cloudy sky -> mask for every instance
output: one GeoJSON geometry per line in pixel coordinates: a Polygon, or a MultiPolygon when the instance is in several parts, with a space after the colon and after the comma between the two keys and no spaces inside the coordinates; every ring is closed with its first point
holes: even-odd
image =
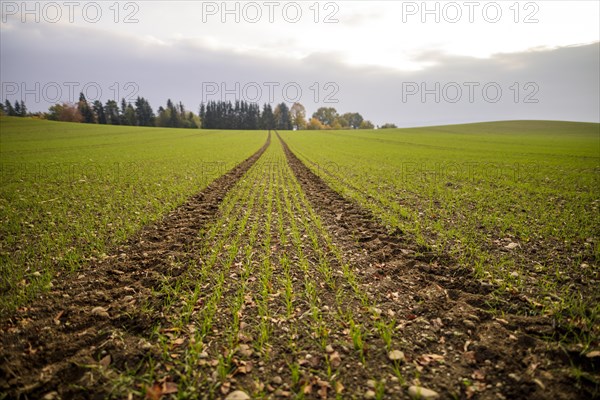
{"type": "Polygon", "coordinates": [[[73,101],[83,89],[89,100],[146,97],[155,109],[169,98],[196,112],[202,100],[241,100],[278,103],[300,101],[311,115],[318,107],[334,107],[341,112],[357,111],[376,124],[391,122],[401,126],[409,126],[512,119],[546,119],[600,122],[600,30],[598,1],[319,1],[272,1],[240,2],[168,1],[26,2],[1,0],[0,61],[1,99],[24,99],[30,111],[43,111],[56,102],[73,101]]]}

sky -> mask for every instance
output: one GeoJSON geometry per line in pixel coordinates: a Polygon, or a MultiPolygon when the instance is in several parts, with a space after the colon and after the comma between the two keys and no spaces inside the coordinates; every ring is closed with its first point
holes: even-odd
{"type": "Polygon", "coordinates": [[[27,1],[0,1],[0,63],[1,99],[24,100],[30,111],[45,111],[54,103],[76,101],[81,90],[89,100],[134,100],[138,95],[147,98],[155,110],[170,98],[196,113],[202,100],[243,100],[262,103],[302,102],[310,116],[318,107],[334,107],[339,112],[358,112],[375,124],[392,123],[402,127],[517,119],[544,119],[600,122],[600,1],[216,1],[27,1]]]}

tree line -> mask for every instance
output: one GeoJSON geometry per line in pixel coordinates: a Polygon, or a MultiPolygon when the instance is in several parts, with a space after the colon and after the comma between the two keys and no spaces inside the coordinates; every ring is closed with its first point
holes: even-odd
{"type": "MultiPolygon", "coordinates": [[[[367,129],[376,128],[372,122],[364,119],[359,112],[338,113],[334,107],[321,107],[307,120],[305,106],[296,102],[290,107],[283,102],[273,107],[265,103],[262,108],[258,104],[244,101],[211,101],[207,103],[201,103],[198,115],[185,109],[184,105],[167,100],[166,107],[160,106],[155,114],[148,100],[142,97],[137,97],[133,104],[122,99],[120,104],[113,100],[109,100],[104,104],[98,100],[91,102],[87,101],[84,94],[80,93],[79,100],[76,104],[65,103],[52,105],[46,113],[28,114],[24,101],[15,101],[13,106],[7,99],[4,104],[0,103],[0,114],[23,117],[29,115],[36,115],[41,118],[58,121],[115,125],[185,128],[220,129],[255,130],[276,129],[280,130],[367,129]]],[[[394,124],[387,123],[377,128],[397,128],[394,124]]]]}
{"type": "Polygon", "coordinates": [[[3,104],[0,103],[0,112],[9,116],[24,117],[28,115],[27,110],[25,103],[21,100],[20,102],[15,100],[14,105],[10,103],[9,99],[4,101],[6,102],[3,104]]]}
{"type": "Polygon", "coordinates": [[[201,121],[201,127],[205,129],[218,129],[261,130],[270,129],[289,130],[293,129],[292,119],[288,106],[284,103],[279,104],[273,109],[271,105],[265,103],[261,110],[259,104],[242,101],[235,101],[235,103],[220,101],[212,101],[205,104],[201,104],[199,113],[201,121]]]}
{"type": "Polygon", "coordinates": [[[82,92],[79,97],[79,101],[75,104],[62,103],[51,106],[45,115],[46,119],[60,121],[117,125],[186,128],[200,128],[200,118],[192,112],[185,109],[184,105],[180,102],[176,104],[169,99],[165,107],[160,106],[156,115],[147,99],[138,96],[132,104],[122,99],[119,105],[115,100],[109,100],[103,105],[99,100],[89,103],[82,92]]]}

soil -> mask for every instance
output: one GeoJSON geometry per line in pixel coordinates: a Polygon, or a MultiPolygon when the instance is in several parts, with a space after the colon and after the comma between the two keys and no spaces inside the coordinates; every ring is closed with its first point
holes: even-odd
{"type": "MultiPolygon", "coordinates": [[[[598,395],[597,381],[584,378],[599,371],[594,359],[580,360],[557,344],[540,338],[550,336],[555,328],[549,318],[494,314],[488,310],[489,288],[477,281],[468,270],[456,267],[450,258],[430,255],[398,232],[388,232],[369,212],[337,194],[299,160],[277,134],[283,146],[289,164],[303,192],[347,262],[355,269],[361,288],[382,315],[389,315],[395,326],[396,346],[406,354],[401,369],[406,382],[400,382],[389,374],[390,361],[381,339],[369,336],[365,362],[359,361],[343,333],[330,332],[331,340],[342,359],[338,380],[343,386],[340,398],[363,398],[373,387],[372,378],[387,379],[385,398],[408,398],[407,386],[415,384],[437,391],[442,398],[507,399],[588,399],[598,395]],[[572,374],[573,360],[586,373],[578,381],[572,374]]],[[[73,274],[57,275],[51,290],[32,303],[0,319],[0,398],[30,399],[35,398],[105,398],[114,396],[113,379],[129,370],[138,375],[148,374],[148,359],[161,360],[161,349],[153,340],[156,328],[168,333],[175,325],[170,317],[184,306],[171,303],[160,289],[198,274],[189,266],[201,262],[199,249],[205,246],[203,232],[218,218],[222,200],[271,145],[269,141],[253,155],[156,223],[143,228],[127,242],[73,274]]],[[[201,362],[197,369],[214,391],[197,394],[202,398],[225,398],[229,392],[253,384],[264,384],[265,397],[288,397],[294,386],[285,372],[287,367],[299,359],[302,370],[300,385],[313,388],[304,398],[335,398],[335,390],[321,379],[331,359],[304,328],[309,326],[305,319],[311,308],[306,304],[297,304],[292,317],[285,320],[275,311],[270,345],[266,352],[269,362],[257,361],[253,372],[229,374],[225,380],[213,378],[214,364],[201,362]],[[297,332],[294,348],[290,348],[289,331],[297,332]]],[[[257,243],[267,235],[274,235],[270,254],[271,264],[276,266],[284,253],[293,261],[305,256],[312,268],[319,261],[318,247],[326,248],[325,238],[320,234],[317,247],[309,245],[308,230],[301,227],[303,256],[288,241],[260,228],[257,243]]],[[[248,336],[256,336],[255,325],[259,324],[259,281],[250,279],[242,322],[247,320],[248,336]]],[[[206,351],[211,356],[222,352],[225,335],[231,324],[229,309],[222,309],[216,316],[206,351]]],[[[344,305],[364,327],[374,328],[372,315],[357,298],[347,297],[344,305]]],[[[172,365],[162,364],[153,366],[155,379],[163,385],[179,382],[172,365]]],[[[229,273],[233,282],[225,287],[224,297],[232,296],[241,286],[234,278],[244,275],[241,259],[229,273]]],[[[268,307],[278,310],[286,309],[277,287],[280,270],[274,266],[272,300],[268,307]]],[[[334,294],[323,285],[316,288],[320,306],[335,307],[334,294]]],[[[295,292],[302,292],[307,279],[303,271],[291,269],[295,292]]],[[[307,210],[300,207],[282,220],[286,232],[307,210]]],[[[266,211],[256,207],[250,212],[249,223],[267,219],[266,211]]],[[[251,244],[244,232],[231,232],[242,247],[251,244]]],[[[332,313],[324,313],[324,325],[333,327],[340,324],[332,313]]],[[[252,354],[234,359],[239,368],[254,360],[252,354]]],[[[184,346],[173,349],[174,359],[185,356],[184,346]]],[[[340,261],[326,253],[335,270],[340,261]]],[[[191,335],[181,334],[181,339],[190,344],[191,335]]],[[[335,277],[336,284],[345,284],[341,277],[335,277]]],[[[275,209],[271,216],[275,222],[279,212],[275,209]]],[[[315,270],[315,281],[324,278],[315,270]]],[[[209,296],[201,294],[199,304],[209,296]]],[[[253,272],[262,267],[253,264],[253,272]]]]}

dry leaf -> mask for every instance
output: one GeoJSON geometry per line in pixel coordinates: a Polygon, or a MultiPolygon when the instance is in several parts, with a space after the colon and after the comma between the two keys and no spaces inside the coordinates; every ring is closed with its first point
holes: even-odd
{"type": "Polygon", "coordinates": [[[485,374],[480,370],[475,370],[472,375],[472,378],[476,380],[484,380],[485,378],[485,374]]]}
{"type": "Polygon", "coordinates": [[[467,353],[469,345],[473,342],[470,340],[466,340],[466,341],[463,348],[465,353],[466,351],[467,353]]]}
{"type": "Polygon", "coordinates": [[[474,351],[469,351],[464,353],[463,354],[464,357],[470,365],[476,363],[476,356],[474,351]]]}
{"type": "Polygon", "coordinates": [[[240,361],[238,367],[236,371],[237,373],[246,374],[251,372],[253,368],[253,364],[251,361],[245,362],[247,361],[240,361]]]}
{"type": "Polygon", "coordinates": [[[237,352],[241,355],[247,357],[251,356],[253,354],[253,350],[251,349],[249,345],[245,344],[240,344],[238,347],[237,352]]]}
{"type": "Polygon", "coordinates": [[[240,332],[238,335],[238,338],[240,342],[247,343],[252,342],[252,340],[253,340],[251,336],[244,334],[240,332]]]}
{"type": "Polygon", "coordinates": [[[91,310],[91,314],[106,318],[110,317],[109,316],[109,315],[106,308],[102,307],[96,307],[91,310]]]}
{"type": "Polygon", "coordinates": [[[328,382],[320,380],[317,382],[320,387],[317,393],[323,399],[327,399],[327,393],[330,386],[328,382]]]}
{"type": "Polygon", "coordinates": [[[146,398],[152,400],[160,400],[163,395],[172,394],[178,392],[177,385],[173,382],[165,382],[167,381],[161,383],[157,382],[151,387],[147,389],[146,394],[146,398]]]}
{"type": "Polygon", "coordinates": [[[162,394],[170,394],[177,393],[178,389],[176,383],[172,382],[164,382],[162,386],[162,394]]]}
{"type": "Polygon", "coordinates": [[[333,353],[329,355],[330,362],[332,366],[332,367],[336,368],[340,366],[341,364],[341,358],[338,352],[336,351],[333,352],[333,353]]]}
{"type": "Polygon", "coordinates": [[[311,394],[312,392],[312,383],[311,385],[310,383],[305,386],[304,386],[303,390],[303,394],[311,394]]]}
{"type": "Polygon", "coordinates": [[[427,357],[435,361],[442,361],[444,360],[444,356],[436,354],[425,354],[424,357],[427,357]]]}
{"type": "Polygon", "coordinates": [[[102,358],[99,362],[99,366],[100,365],[105,368],[109,366],[111,362],[111,357],[110,355],[106,355],[106,356],[102,358]]]}
{"type": "Polygon", "coordinates": [[[64,314],[64,310],[62,311],[61,311],[54,317],[54,321],[55,325],[60,325],[60,319],[63,314],[64,314]]]}
{"type": "Polygon", "coordinates": [[[224,382],[221,386],[221,388],[220,389],[222,394],[226,395],[230,391],[231,387],[231,383],[229,382],[224,382]]]}
{"type": "Polygon", "coordinates": [[[161,389],[160,384],[155,383],[153,386],[147,388],[146,391],[146,399],[153,400],[158,400],[162,397],[162,393],[161,389]]]}
{"type": "Polygon", "coordinates": [[[403,352],[399,350],[393,350],[388,353],[388,358],[393,361],[399,361],[401,362],[405,361],[405,356],[403,352]]]}

